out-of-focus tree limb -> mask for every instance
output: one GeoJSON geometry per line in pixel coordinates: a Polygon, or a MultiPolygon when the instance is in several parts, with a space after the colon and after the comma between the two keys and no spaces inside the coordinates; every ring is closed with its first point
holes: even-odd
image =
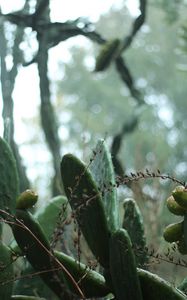
{"type": "MultiPolygon", "coordinates": [[[[50,86],[48,75],[48,49],[45,45],[48,43],[47,36],[39,33],[38,32],[37,36],[39,47],[37,60],[38,70],[40,81],[40,89],[41,101],[40,112],[42,128],[44,132],[47,144],[49,148],[52,155],[53,165],[55,173],[52,190],[54,196],[61,193],[60,167],[60,162],[61,158],[60,151],[60,142],[58,134],[58,123],[57,118],[55,115],[54,109],[51,103],[50,86]]],[[[48,22],[49,18],[49,12],[48,7],[43,12],[41,19],[48,22]]]]}
{"type": "MultiPolygon", "coordinates": [[[[126,64],[124,59],[121,54],[130,46],[136,34],[140,29],[143,24],[144,24],[146,15],[146,7],[147,1],[145,0],[140,0],[140,14],[135,20],[132,27],[131,33],[124,39],[124,43],[121,48],[120,55],[116,58],[115,62],[116,64],[116,68],[121,78],[128,87],[132,97],[137,100],[137,105],[140,106],[145,103],[144,102],[140,93],[135,87],[134,80],[126,64]]],[[[111,149],[112,153],[114,166],[116,165],[116,172],[118,169],[118,173],[122,173],[123,168],[118,156],[121,147],[122,141],[126,133],[129,133],[129,128],[131,132],[135,129],[138,123],[139,114],[132,117],[130,123],[126,122],[123,124],[122,129],[119,133],[114,136],[111,149]],[[118,140],[118,145],[117,149],[115,146],[115,151],[113,150],[117,140],[118,140]]]]}
{"type": "MultiPolygon", "coordinates": [[[[13,60],[13,65],[11,69],[7,70],[5,59],[7,55],[7,41],[5,37],[3,24],[1,24],[0,29],[0,42],[1,40],[0,46],[1,80],[2,95],[3,101],[3,110],[2,114],[5,127],[8,119],[9,121],[9,142],[15,156],[17,164],[18,172],[20,180],[20,192],[21,192],[28,188],[30,184],[27,176],[25,168],[23,165],[21,157],[19,153],[18,147],[14,139],[14,122],[13,101],[12,94],[14,89],[15,81],[18,71],[18,66],[22,61],[22,54],[19,48],[21,42],[23,37],[23,33],[24,33],[22,28],[16,28],[14,43],[12,52],[13,60]]],[[[24,9],[27,9],[28,5],[28,2],[26,2],[24,9]]]]}

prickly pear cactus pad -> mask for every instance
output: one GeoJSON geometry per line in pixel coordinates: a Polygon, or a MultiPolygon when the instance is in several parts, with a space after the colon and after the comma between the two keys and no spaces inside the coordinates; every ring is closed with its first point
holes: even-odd
{"type": "Polygon", "coordinates": [[[57,280],[58,275],[55,271],[45,272],[43,271],[54,269],[55,264],[50,254],[49,256],[50,250],[50,245],[48,240],[39,224],[27,210],[17,209],[16,212],[16,218],[25,226],[17,226],[21,223],[16,224],[12,226],[12,230],[15,238],[21,250],[26,256],[27,259],[32,266],[35,270],[41,272],[40,275],[46,284],[52,289],[54,293],[60,297],[64,296],[64,287],[62,287],[62,283],[57,280]]]}
{"type": "Polygon", "coordinates": [[[120,229],[113,233],[110,240],[110,269],[114,290],[115,298],[118,300],[143,300],[141,291],[140,284],[136,268],[136,264],[131,242],[128,234],[125,229],[120,229]]]}
{"type": "MultiPolygon", "coordinates": [[[[0,209],[4,210],[8,210],[9,212],[13,214],[15,213],[16,203],[16,199],[18,195],[19,192],[18,187],[19,186],[18,175],[16,166],[16,162],[13,155],[11,150],[8,144],[0,136],[0,209]]],[[[6,219],[6,215],[3,214],[2,217],[6,219]]]]}
{"type": "Polygon", "coordinates": [[[79,225],[82,232],[91,250],[102,266],[107,267],[109,266],[109,238],[110,234],[100,193],[92,176],[85,164],[71,154],[68,154],[63,157],[61,164],[61,174],[65,192],[68,199],[71,207],[74,212],[79,225]]]}
{"type": "Polygon", "coordinates": [[[13,275],[12,254],[9,248],[0,241],[0,299],[5,300],[9,300],[12,294],[13,286],[13,281],[10,281],[13,279],[13,275]]]}
{"type": "MultiPolygon", "coordinates": [[[[63,205],[67,205],[67,198],[64,196],[60,196],[62,195],[58,196],[57,196],[51,199],[46,206],[36,212],[35,216],[38,221],[43,229],[48,239],[51,239],[53,233],[59,217],[59,215],[63,208],[63,205]]],[[[63,214],[63,215],[64,220],[67,216],[67,210],[65,210],[63,214]]]]}
{"type": "MultiPolygon", "coordinates": [[[[61,252],[55,251],[55,255],[59,260],[67,269],[71,274],[76,281],[77,282],[79,282],[79,285],[84,294],[86,298],[101,297],[107,296],[111,291],[107,285],[106,285],[104,277],[95,271],[90,269],[83,264],[77,261],[71,257],[61,252]]],[[[71,282],[68,277],[64,274],[66,282],[69,287],[70,290],[73,291],[75,290],[71,282]]]]}
{"type": "Polygon", "coordinates": [[[134,252],[136,257],[137,266],[145,268],[146,265],[148,261],[147,251],[145,250],[146,248],[146,241],[144,231],[143,218],[139,208],[135,201],[129,198],[124,200],[123,204],[124,210],[124,214],[122,226],[125,230],[126,229],[130,237],[133,247],[134,252]]]}
{"type": "Polygon", "coordinates": [[[141,286],[143,296],[143,300],[186,300],[187,296],[178,289],[173,286],[168,282],[156,275],[147,271],[140,269],[137,270],[141,286]]]}
{"type": "Polygon", "coordinates": [[[119,226],[119,222],[118,217],[119,213],[118,210],[117,193],[117,189],[115,183],[115,176],[111,157],[110,153],[105,141],[103,140],[99,140],[96,147],[94,151],[95,152],[95,156],[90,166],[90,170],[96,183],[97,183],[98,188],[102,191],[102,199],[103,201],[108,223],[111,231],[112,231],[116,230],[119,226]]]}

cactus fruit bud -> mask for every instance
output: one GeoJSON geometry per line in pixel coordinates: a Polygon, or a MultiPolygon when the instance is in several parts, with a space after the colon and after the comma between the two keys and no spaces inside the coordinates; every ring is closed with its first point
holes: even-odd
{"type": "Polygon", "coordinates": [[[31,190],[28,189],[26,190],[22,193],[20,195],[17,199],[16,206],[17,209],[27,209],[33,207],[36,203],[38,199],[38,194],[31,190]]]}
{"type": "Polygon", "coordinates": [[[172,193],[173,196],[175,200],[179,205],[185,209],[187,209],[187,189],[183,186],[177,186],[172,193]]]}
{"type": "Polygon", "coordinates": [[[171,243],[174,242],[178,241],[182,238],[183,234],[183,222],[179,222],[181,223],[174,223],[169,225],[164,229],[163,236],[166,241],[171,243]]]}
{"type": "Polygon", "coordinates": [[[173,196],[170,196],[166,201],[168,210],[175,215],[179,215],[182,216],[186,214],[187,210],[187,209],[185,209],[178,204],[175,200],[173,196]]]}

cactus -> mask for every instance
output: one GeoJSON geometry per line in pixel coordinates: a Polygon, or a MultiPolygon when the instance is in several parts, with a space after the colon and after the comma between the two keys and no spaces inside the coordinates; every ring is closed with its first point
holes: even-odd
{"type": "Polygon", "coordinates": [[[13,286],[13,282],[11,281],[13,278],[13,274],[12,255],[11,250],[5,245],[0,240],[0,299],[7,300],[9,300],[11,295],[12,295],[13,286]]]}
{"type": "Polygon", "coordinates": [[[171,197],[168,197],[167,202],[166,200],[168,210],[175,215],[184,216],[186,214],[187,210],[180,206],[175,200],[173,196],[169,196],[171,197]]]}
{"type": "Polygon", "coordinates": [[[109,238],[110,234],[101,197],[101,195],[91,174],[84,164],[79,160],[71,154],[68,154],[63,157],[61,164],[61,171],[62,179],[66,195],[73,210],[81,230],[91,250],[102,266],[107,267],[109,266],[109,238]]]}
{"type": "Polygon", "coordinates": [[[145,270],[138,269],[137,272],[139,276],[140,282],[143,298],[145,300],[183,300],[187,299],[185,294],[183,293],[178,289],[177,289],[162,278],[145,270]]]}
{"type": "Polygon", "coordinates": [[[179,205],[185,209],[187,209],[187,191],[186,187],[182,186],[177,186],[173,192],[172,193],[173,196],[175,200],[178,204],[179,205]]]}
{"type": "MultiPolygon", "coordinates": [[[[58,266],[64,267],[58,264],[58,260],[54,258],[54,256],[51,251],[49,242],[38,222],[34,219],[30,213],[25,210],[17,209],[16,212],[16,217],[18,221],[12,228],[14,236],[21,250],[26,256],[28,260],[35,270],[41,272],[40,276],[49,287],[61,298],[64,294],[67,294],[64,288],[63,282],[64,278],[62,275],[59,279],[59,275],[57,271],[51,271],[55,268],[56,270],[58,266]]],[[[76,287],[76,283],[74,282],[74,283],[76,287]]]]}
{"type": "Polygon", "coordinates": [[[56,295],[41,278],[39,275],[35,276],[37,275],[32,276],[31,274],[35,274],[35,271],[29,263],[26,263],[22,272],[22,276],[24,277],[15,282],[14,287],[14,291],[13,291],[15,295],[25,295],[29,296],[38,295],[38,297],[43,297],[47,299],[51,299],[55,300],[59,299],[56,295]]]}
{"type": "MultiPolygon", "coordinates": [[[[13,214],[15,214],[16,203],[16,199],[18,195],[19,191],[18,190],[19,183],[18,178],[18,174],[16,166],[16,162],[14,158],[11,150],[7,142],[0,137],[0,209],[5,210],[7,210],[13,214]]],[[[8,216],[5,214],[3,214],[3,218],[5,218],[8,216]]]]}
{"type": "Polygon", "coordinates": [[[182,238],[183,234],[183,222],[178,222],[180,223],[176,223],[168,225],[165,229],[163,233],[163,236],[166,241],[171,243],[174,242],[178,241],[182,238]]]}
{"type": "Polygon", "coordinates": [[[114,170],[110,153],[105,141],[103,140],[99,140],[95,149],[95,156],[90,166],[90,170],[96,183],[97,183],[98,188],[102,191],[102,199],[104,203],[104,206],[109,227],[111,231],[115,231],[119,226],[118,213],[117,190],[115,183],[115,179],[114,170]]]}
{"type": "Polygon", "coordinates": [[[183,292],[183,293],[187,294],[187,277],[185,278],[184,278],[182,282],[179,284],[177,288],[183,292]]]}
{"type": "MultiPolygon", "coordinates": [[[[51,239],[53,233],[58,219],[58,217],[61,212],[63,208],[63,206],[67,206],[67,198],[63,196],[56,196],[49,201],[45,207],[37,211],[36,212],[35,217],[40,224],[44,231],[48,239],[51,239]]],[[[67,215],[67,210],[66,208],[63,212],[63,218],[66,219],[67,215]]]]}
{"type": "MultiPolygon", "coordinates": [[[[79,285],[84,294],[86,298],[101,297],[107,296],[110,292],[109,286],[108,288],[107,286],[104,277],[95,271],[92,270],[86,267],[84,264],[80,263],[69,256],[57,251],[56,250],[55,255],[59,260],[67,269],[71,274],[76,281],[80,283],[79,285]]],[[[72,283],[67,276],[67,275],[63,274],[66,278],[66,282],[73,293],[74,288],[72,285],[72,283]]]]}
{"type": "Polygon", "coordinates": [[[185,186],[178,186],[172,191],[172,195],[167,199],[167,206],[170,212],[171,212],[175,215],[180,215],[184,218],[181,222],[169,225],[164,229],[163,236],[166,241],[171,243],[175,241],[179,252],[183,255],[187,255],[187,190],[185,186]]]}
{"type": "Polygon", "coordinates": [[[125,230],[126,229],[130,237],[133,247],[136,258],[137,266],[145,268],[145,266],[148,261],[147,253],[146,248],[146,242],[144,233],[143,218],[137,204],[136,203],[133,199],[125,199],[123,203],[124,210],[124,214],[122,226],[125,230]]]}
{"type": "Polygon", "coordinates": [[[110,243],[110,270],[113,284],[114,288],[114,293],[117,300],[124,300],[122,299],[131,300],[142,300],[142,294],[139,280],[136,268],[136,264],[131,242],[127,231],[123,229],[119,229],[111,236],[110,243]]]}
{"type": "MultiPolygon", "coordinates": [[[[113,169],[108,149],[104,141],[99,141],[94,152],[95,157],[90,166],[91,173],[82,161],[70,154],[64,156],[61,163],[61,174],[67,199],[63,196],[56,197],[43,209],[33,215],[27,210],[36,203],[37,196],[28,190],[18,197],[18,184],[17,173],[14,160],[9,146],[1,139],[0,155],[3,160],[0,177],[1,213],[5,221],[10,224],[15,240],[11,245],[12,251],[0,241],[0,261],[3,268],[0,273],[0,298],[7,300],[13,299],[22,300],[31,300],[60,299],[64,298],[69,299],[75,298],[80,299],[105,297],[106,300],[113,295],[116,300],[146,300],[150,299],[157,300],[182,300],[186,299],[184,284],[179,286],[181,290],[175,288],[158,276],[142,269],[137,268],[137,266],[144,266],[148,253],[141,250],[145,248],[145,241],[142,217],[135,201],[131,199],[125,200],[124,205],[125,210],[123,222],[123,228],[119,228],[116,190],[113,169]],[[53,238],[54,227],[62,220],[67,218],[67,202],[71,205],[72,212],[91,250],[100,264],[98,271],[94,271],[81,262],[66,254],[52,249],[48,239],[53,238]],[[22,264],[23,274],[33,276],[33,272],[40,276],[35,278],[29,286],[29,292],[24,286],[30,279],[18,282],[13,290],[13,272],[12,257],[17,253],[23,255],[27,258],[27,264],[22,264]],[[39,296],[35,297],[34,290],[39,296]],[[41,282],[40,278],[44,281],[45,285],[41,282]],[[18,295],[13,295],[13,291],[18,295]]],[[[172,203],[167,204],[172,213],[183,216],[184,220],[168,228],[164,234],[166,240],[171,241],[175,240],[182,254],[187,254],[187,218],[186,209],[184,204],[186,192],[183,188],[173,193],[172,203]],[[178,201],[179,193],[182,198],[182,202],[178,201]]]]}

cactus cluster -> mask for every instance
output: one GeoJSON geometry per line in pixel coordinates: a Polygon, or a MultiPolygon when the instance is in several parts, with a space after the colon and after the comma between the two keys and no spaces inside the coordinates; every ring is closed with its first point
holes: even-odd
{"type": "MultiPolygon", "coordinates": [[[[61,174],[66,196],[59,196],[52,199],[45,208],[38,212],[32,214],[30,208],[37,202],[37,195],[29,190],[19,196],[17,175],[13,156],[5,141],[0,138],[0,162],[3,156],[3,166],[0,170],[4,175],[0,174],[1,203],[0,207],[1,219],[10,225],[15,240],[7,248],[1,240],[0,247],[0,298],[5,300],[14,299],[28,299],[32,300],[43,299],[71,299],[102,298],[109,299],[113,297],[118,300],[138,300],[187,299],[184,293],[156,275],[145,270],[148,258],[144,251],[146,244],[143,225],[143,219],[135,201],[130,199],[124,201],[124,217],[121,225],[118,216],[118,201],[113,168],[109,151],[104,140],[99,141],[88,167],[73,154],[66,154],[63,158],[61,164],[61,174]],[[71,208],[71,213],[74,217],[89,247],[99,264],[98,269],[94,270],[73,257],[62,251],[57,251],[53,246],[56,224],[67,219],[67,207],[71,208]],[[14,262],[16,255],[26,257],[26,263],[21,264],[23,281],[20,277],[16,284],[14,282],[14,262]],[[137,255],[140,250],[141,255],[137,255]],[[28,273],[30,276],[27,281],[28,273]]],[[[184,220],[181,225],[185,233],[185,225],[186,221],[184,216],[184,220]]]]}
{"type": "Polygon", "coordinates": [[[171,196],[166,200],[168,210],[173,214],[179,216],[180,216],[184,219],[179,222],[170,224],[164,229],[163,236],[166,241],[171,243],[175,242],[177,246],[179,252],[184,255],[187,254],[187,190],[185,186],[177,186],[173,191],[171,196]]]}

